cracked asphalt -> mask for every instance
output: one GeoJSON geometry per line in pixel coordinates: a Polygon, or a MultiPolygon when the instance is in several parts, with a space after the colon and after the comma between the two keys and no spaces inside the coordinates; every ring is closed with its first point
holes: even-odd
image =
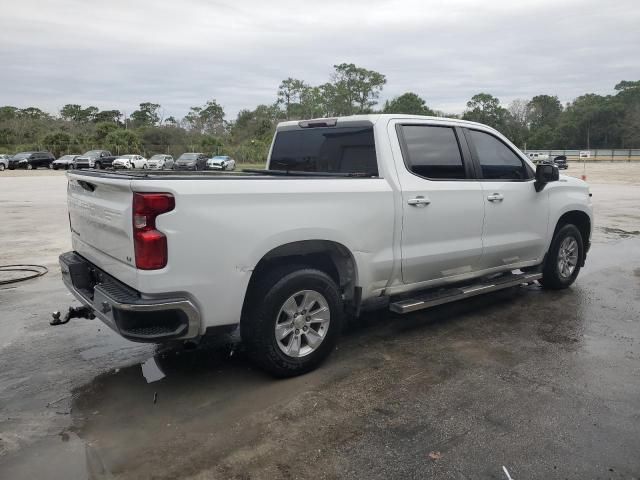
{"type": "Polygon", "coordinates": [[[640,215],[640,164],[588,166],[597,218],[592,251],[575,285],[569,290],[549,293],[532,284],[404,316],[378,311],[350,323],[332,357],[319,370],[295,379],[275,380],[251,366],[233,335],[208,340],[193,350],[176,345],[161,348],[127,342],[96,321],[76,320],[58,328],[48,326],[50,312],[74,303],[60,281],[56,254],[69,249],[64,176],[55,171],[0,177],[0,263],[40,263],[51,267],[46,277],[0,289],[0,479],[218,478],[222,479],[323,478],[475,478],[505,479],[504,465],[513,478],[578,479],[640,478],[640,215]]]}

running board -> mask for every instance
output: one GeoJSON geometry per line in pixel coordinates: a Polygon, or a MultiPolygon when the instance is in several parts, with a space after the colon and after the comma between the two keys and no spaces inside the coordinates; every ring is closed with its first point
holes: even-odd
{"type": "Polygon", "coordinates": [[[524,273],[516,274],[510,273],[499,277],[491,278],[481,282],[464,286],[455,287],[433,290],[413,298],[405,299],[390,303],[389,309],[396,313],[404,314],[478,295],[530,283],[543,277],[541,273],[524,273]]]}

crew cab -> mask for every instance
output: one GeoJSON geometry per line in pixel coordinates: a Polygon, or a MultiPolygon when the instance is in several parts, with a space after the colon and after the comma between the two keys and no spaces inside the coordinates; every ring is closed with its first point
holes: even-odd
{"type": "Polygon", "coordinates": [[[112,166],[113,162],[117,157],[112,155],[110,151],[104,150],[91,150],[76,158],[74,162],[74,168],[77,169],[90,168],[101,169],[112,166]]]}
{"type": "Polygon", "coordinates": [[[585,261],[593,225],[591,197],[586,182],[559,174],[556,165],[535,165],[498,131],[477,123],[454,119],[388,114],[283,122],[277,128],[265,169],[230,173],[158,171],[68,172],[68,204],[73,250],[60,256],[63,280],[76,298],[119,334],[133,341],[156,342],[197,339],[238,325],[248,352],[264,368],[278,377],[300,374],[317,366],[335,347],[344,319],[371,308],[388,308],[400,314],[496,290],[539,281],[545,288],[562,289],[572,285],[585,261]]]}

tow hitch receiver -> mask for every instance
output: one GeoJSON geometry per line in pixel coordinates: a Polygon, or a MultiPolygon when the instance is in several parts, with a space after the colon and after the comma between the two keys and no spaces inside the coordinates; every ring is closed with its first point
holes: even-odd
{"type": "Polygon", "coordinates": [[[69,307],[68,311],[63,319],[60,318],[61,312],[59,311],[52,312],[52,318],[50,321],[50,325],[53,326],[62,325],[67,323],[73,318],[77,318],[96,319],[92,309],[87,306],[81,306],[79,307],[69,307]]]}

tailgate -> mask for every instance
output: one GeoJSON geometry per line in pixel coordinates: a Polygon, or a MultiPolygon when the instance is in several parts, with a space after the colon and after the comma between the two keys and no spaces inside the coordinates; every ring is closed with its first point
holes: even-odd
{"type": "Polygon", "coordinates": [[[129,178],[117,179],[83,175],[79,173],[69,173],[68,194],[68,208],[74,250],[117,278],[131,286],[135,286],[136,276],[134,247],[132,229],[132,201],[133,195],[129,178]]]}

